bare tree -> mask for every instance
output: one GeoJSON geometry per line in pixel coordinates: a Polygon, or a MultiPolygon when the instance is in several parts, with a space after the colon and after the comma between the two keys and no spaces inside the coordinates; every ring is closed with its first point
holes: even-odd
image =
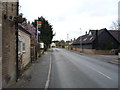
{"type": "Polygon", "coordinates": [[[115,30],[120,30],[120,21],[118,20],[114,21],[113,21],[110,27],[110,29],[115,30]]]}

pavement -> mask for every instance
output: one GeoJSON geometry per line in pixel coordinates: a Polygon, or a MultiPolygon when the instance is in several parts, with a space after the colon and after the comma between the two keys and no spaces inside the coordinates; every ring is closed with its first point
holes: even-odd
{"type": "Polygon", "coordinates": [[[7,88],[45,88],[46,83],[48,75],[49,65],[50,64],[49,57],[49,52],[51,51],[45,52],[45,55],[44,55],[38,59],[36,63],[33,63],[31,67],[23,73],[23,75],[18,82],[17,82],[13,85],[12,85],[9,87],[7,88]]]}

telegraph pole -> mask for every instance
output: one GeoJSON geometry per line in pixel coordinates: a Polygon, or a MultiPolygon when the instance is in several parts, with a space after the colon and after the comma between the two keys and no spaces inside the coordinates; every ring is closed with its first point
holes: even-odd
{"type": "Polygon", "coordinates": [[[67,42],[69,39],[69,34],[67,34],[67,42]]]}
{"type": "MultiPolygon", "coordinates": [[[[80,37],[80,45],[81,49],[80,52],[82,52],[82,35],[80,37]]],[[[80,27],[80,34],[82,34],[82,30],[80,27]]]]}

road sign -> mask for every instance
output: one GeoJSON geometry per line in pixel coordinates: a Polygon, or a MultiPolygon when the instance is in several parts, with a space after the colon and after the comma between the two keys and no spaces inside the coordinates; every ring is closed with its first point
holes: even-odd
{"type": "Polygon", "coordinates": [[[36,22],[38,23],[38,29],[39,31],[42,25],[42,21],[41,21],[36,22]]]}

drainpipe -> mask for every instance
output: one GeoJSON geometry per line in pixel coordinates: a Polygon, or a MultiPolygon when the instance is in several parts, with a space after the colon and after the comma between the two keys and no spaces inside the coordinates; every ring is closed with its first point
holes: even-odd
{"type": "MultiPolygon", "coordinates": [[[[19,75],[18,60],[18,23],[17,22],[15,23],[16,27],[16,83],[18,81],[19,75]]],[[[17,7],[17,9],[16,13],[18,17],[19,11],[19,0],[17,0],[16,4],[17,3],[16,9],[17,7]]]]}
{"type": "MultiPolygon", "coordinates": [[[[82,36],[81,34],[80,41],[80,46],[81,48],[80,53],[84,52],[83,51],[82,42],[83,44],[82,40],[82,36]]],[[[80,31],[82,35],[82,29],[80,27],[80,31]]]]}
{"type": "Polygon", "coordinates": [[[96,51],[98,48],[98,30],[96,30],[96,51]]]}
{"type": "Polygon", "coordinates": [[[95,54],[97,54],[98,46],[98,30],[96,30],[95,37],[96,35],[95,47],[95,54]]]}
{"type": "MultiPolygon", "coordinates": [[[[118,60],[120,60],[120,44],[119,42],[118,51],[118,60]]],[[[118,35],[118,41],[120,41],[120,35],[118,35]]],[[[118,34],[120,34],[119,32],[118,34]]]]}

